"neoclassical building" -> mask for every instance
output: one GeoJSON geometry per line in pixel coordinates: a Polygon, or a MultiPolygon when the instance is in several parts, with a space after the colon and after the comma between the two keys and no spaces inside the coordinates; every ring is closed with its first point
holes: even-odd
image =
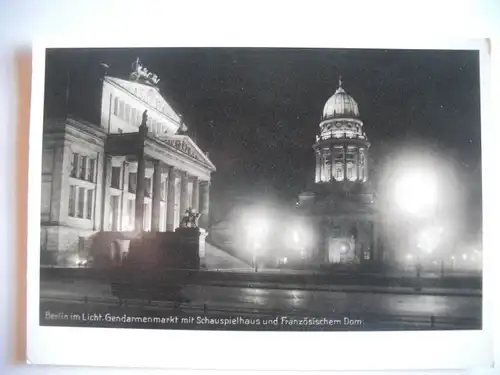
{"type": "Polygon", "coordinates": [[[208,157],[186,133],[187,127],[182,118],[169,104],[160,93],[157,76],[147,71],[138,60],[132,64],[132,71],[128,77],[115,77],[108,74],[104,65],[92,76],[76,75],[73,81],[68,80],[65,95],[60,95],[65,109],[56,116],[50,116],[48,109],[44,120],[41,213],[41,252],[64,252],[81,250],[92,235],[101,232],[175,231],[186,209],[190,207],[202,213],[199,226],[208,228],[210,179],[215,167],[208,157]],[[139,128],[143,121],[148,127],[139,128]],[[83,91],[89,95],[82,98],[83,91]]]}
{"type": "Polygon", "coordinates": [[[313,145],[316,160],[314,184],[306,191],[300,194],[297,204],[297,210],[304,224],[312,228],[314,241],[310,247],[310,254],[313,260],[321,264],[344,263],[358,264],[362,262],[377,259],[377,233],[376,217],[374,207],[374,194],[370,185],[368,169],[368,157],[370,146],[360,114],[357,102],[344,90],[340,79],[339,87],[325,104],[316,141],[313,145]]]}

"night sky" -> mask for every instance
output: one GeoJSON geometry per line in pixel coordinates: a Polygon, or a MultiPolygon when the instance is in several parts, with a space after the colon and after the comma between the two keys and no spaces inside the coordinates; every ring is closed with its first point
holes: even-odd
{"type": "MultiPolygon", "coordinates": [[[[468,187],[480,195],[480,168],[480,129],[479,56],[477,51],[340,50],[322,49],[208,49],[59,50],[48,53],[47,66],[52,68],[52,74],[62,76],[68,66],[97,66],[101,61],[110,65],[108,75],[126,77],[130,72],[132,63],[138,56],[143,65],[160,77],[160,89],[173,108],[184,116],[190,134],[204,151],[208,151],[218,171],[213,175],[212,202],[216,216],[228,198],[238,196],[260,196],[274,191],[282,199],[291,200],[314,179],[314,155],[312,149],[324,104],[337,88],[340,74],[343,80],[345,90],[358,102],[365,130],[372,144],[371,155],[375,163],[389,151],[392,144],[418,137],[421,141],[436,144],[443,153],[453,156],[466,175],[474,173],[477,178],[468,187]]],[[[48,73],[47,80],[56,79],[48,73]]]]}

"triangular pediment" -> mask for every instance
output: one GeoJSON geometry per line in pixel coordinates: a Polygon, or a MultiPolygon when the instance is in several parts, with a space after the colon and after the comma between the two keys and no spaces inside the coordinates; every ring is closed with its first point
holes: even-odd
{"type": "Polygon", "coordinates": [[[106,79],[126,91],[140,100],[155,108],[168,117],[178,123],[181,123],[181,118],[162,95],[157,87],[139,82],[120,78],[107,76],[106,79]]]}
{"type": "Polygon", "coordinates": [[[156,138],[161,141],[173,147],[180,152],[189,156],[207,165],[214,171],[216,170],[214,165],[209,158],[206,153],[203,152],[189,136],[185,135],[157,135],[156,138]]]}

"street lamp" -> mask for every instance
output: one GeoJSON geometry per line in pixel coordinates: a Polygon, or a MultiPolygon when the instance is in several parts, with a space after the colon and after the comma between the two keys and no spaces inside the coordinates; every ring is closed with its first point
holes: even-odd
{"type": "Polygon", "coordinates": [[[420,217],[432,215],[438,203],[438,187],[436,175],[432,170],[421,168],[410,168],[395,179],[394,192],[394,200],[399,210],[412,217],[420,217]]]}
{"type": "Polygon", "coordinates": [[[258,270],[257,261],[257,256],[261,254],[266,243],[269,226],[269,219],[264,215],[259,213],[255,213],[250,215],[246,221],[245,225],[245,229],[247,234],[247,247],[250,251],[252,255],[252,264],[255,272],[259,271],[258,270]]]}
{"type": "Polygon", "coordinates": [[[432,220],[436,214],[439,203],[439,179],[435,169],[425,163],[414,162],[405,164],[403,168],[393,171],[392,179],[393,183],[390,191],[391,200],[395,209],[395,213],[399,215],[406,227],[407,239],[407,247],[412,248],[416,245],[417,251],[415,258],[417,278],[420,278],[422,266],[421,261],[421,253],[428,254],[434,253],[440,244],[443,228],[433,226],[424,228],[420,233],[417,232],[416,238],[412,235],[417,227],[421,225],[423,221],[432,220]]]}

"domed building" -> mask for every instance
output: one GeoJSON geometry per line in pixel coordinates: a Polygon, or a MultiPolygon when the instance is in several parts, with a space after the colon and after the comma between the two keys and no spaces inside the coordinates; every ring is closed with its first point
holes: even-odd
{"type": "Polygon", "coordinates": [[[345,264],[358,265],[376,260],[378,255],[376,249],[377,240],[374,204],[374,193],[370,185],[368,169],[368,158],[370,143],[364,129],[364,125],[361,119],[358,103],[344,89],[340,78],[339,86],[335,93],[326,101],[319,126],[319,131],[313,146],[316,159],[314,182],[307,191],[300,194],[297,204],[297,209],[303,226],[307,228],[312,235],[308,245],[311,262],[322,264],[345,264]]]}

